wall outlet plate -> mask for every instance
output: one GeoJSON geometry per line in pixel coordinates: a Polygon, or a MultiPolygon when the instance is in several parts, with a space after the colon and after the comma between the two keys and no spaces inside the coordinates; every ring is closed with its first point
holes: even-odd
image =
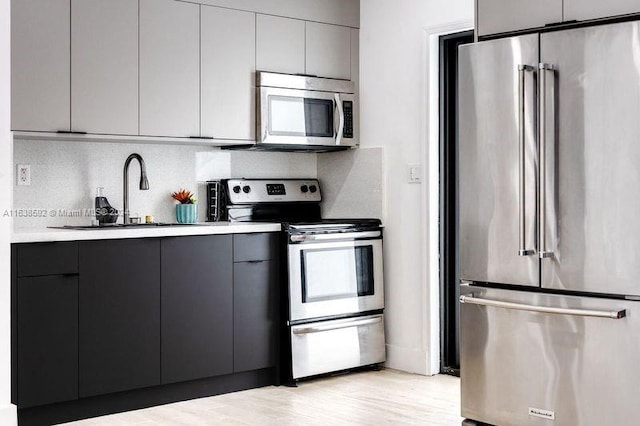
{"type": "Polygon", "coordinates": [[[30,165],[26,164],[17,164],[17,170],[16,181],[18,186],[29,186],[31,183],[31,174],[30,165]]]}
{"type": "Polygon", "coordinates": [[[419,164],[408,164],[408,183],[421,183],[422,181],[422,166],[419,164]]]}

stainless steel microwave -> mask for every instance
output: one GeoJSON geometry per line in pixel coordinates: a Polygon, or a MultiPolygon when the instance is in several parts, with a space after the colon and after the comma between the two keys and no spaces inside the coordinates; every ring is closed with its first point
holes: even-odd
{"type": "Polygon", "coordinates": [[[357,111],[355,85],[352,81],[265,72],[257,72],[258,101],[257,106],[257,144],[259,149],[311,150],[326,151],[353,148],[358,146],[357,111]]]}

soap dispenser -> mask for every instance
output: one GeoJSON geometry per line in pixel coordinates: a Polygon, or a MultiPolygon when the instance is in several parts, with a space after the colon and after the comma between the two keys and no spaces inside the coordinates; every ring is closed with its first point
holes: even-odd
{"type": "Polygon", "coordinates": [[[118,211],[112,207],[107,199],[103,194],[103,187],[98,187],[96,192],[95,203],[95,213],[99,226],[103,226],[113,224],[117,221],[118,215],[118,211]]]}

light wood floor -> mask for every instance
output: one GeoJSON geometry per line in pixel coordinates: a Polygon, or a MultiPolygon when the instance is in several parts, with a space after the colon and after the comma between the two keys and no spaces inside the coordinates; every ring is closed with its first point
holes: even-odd
{"type": "Polygon", "coordinates": [[[135,425],[275,425],[279,426],[350,425],[460,425],[462,420],[459,416],[459,379],[449,376],[426,377],[385,369],[387,370],[354,373],[302,382],[297,388],[285,387],[268,387],[182,402],[75,422],[67,424],[78,426],[135,425]]]}

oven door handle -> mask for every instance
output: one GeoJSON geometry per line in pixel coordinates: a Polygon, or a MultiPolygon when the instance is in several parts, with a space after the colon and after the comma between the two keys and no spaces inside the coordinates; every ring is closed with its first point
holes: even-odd
{"type": "Polygon", "coordinates": [[[320,326],[315,326],[299,328],[295,328],[292,330],[293,334],[300,335],[310,334],[323,332],[347,328],[369,325],[380,323],[382,320],[382,315],[369,318],[360,320],[347,321],[330,325],[320,326]]]}
{"type": "Polygon", "coordinates": [[[307,235],[309,234],[291,235],[290,238],[291,242],[298,242],[321,241],[329,241],[350,240],[364,238],[377,238],[381,237],[381,231],[368,231],[364,232],[353,232],[341,233],[321,234],[317,234],[307,235]]]}

